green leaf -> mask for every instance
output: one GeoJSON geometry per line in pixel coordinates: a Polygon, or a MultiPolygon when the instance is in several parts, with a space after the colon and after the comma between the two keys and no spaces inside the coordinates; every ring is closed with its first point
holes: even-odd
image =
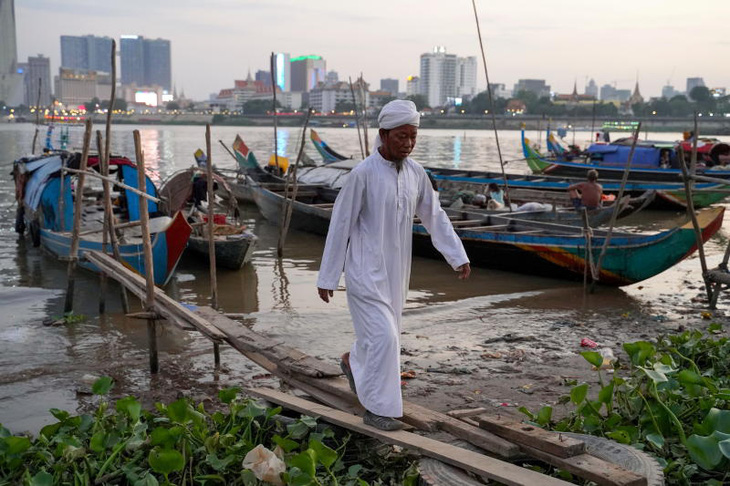
{"type": "Polygon", "coordinates": [[[715,334],[718,334],[722,332],[723,328],[722,324],[714,322],[708,326],[708,332],[715,334]]]}
{"type": "Polygon", "coordinates": [[[727,458],[730,458],[730,439],[726,439],[719,442],[718,443],[718,447],[723,456],[727,458]]]}
{"type": "Polygon", "coordinates": [[[607,385],[601,388],[598,394],[598,401],[608,406],[612,403],[614,390],[614,383],[612,382],[607,385]]]}
{"type": "Polygon", "coordinates": [[[189,420],[189,403],[185,398],[181,398],[167,406],[167,415],[171,421],[182,424],[189,420]]]}
{"type": "Polygon", "coordinates": [[[630,444],[631,440],[630,436],[626,431],[622,430],[615,430],[610,432],[606,433],[606,436],[622,444],[630,444]]]}
{"type": "Polygon", "coordinates": [[[131,418],[133,422],[136,422],[139,418],[141,414],[141,404],[133,397],[129,396],[124,398],[117,401],[115,407],[118,412],[124,413],[131,418]]]}
{"type": "Polygon", "coordinates": [[[299,443],[295,441],[290,439],[284,438],[278,435],[274,435],[271,440],[276,444],[281,447],[284,452],[288,453],[294,450],[299,447],[299,443]]]}
{"type": "Polygon", "coordinates": [[[297,421],[297,422],[287,425],[287,431],[290,436],[295,439],[300,439],[306,436],[309,432],[309,427],[301,421],[297,421]]]}
{"type": "Polygon", "coordinates": [[[588,384],[584,383],[573,388],[570,393],[570,398],[573,403],[578,404],[582,403],[585,398],[587,394],[588,388],[588,384]]]}
{"type": "Polygon", "coordinates": [[[316,456],[316,460],[327,468],[329,468],[337,460],[338,456],[337,452],[319,441],[315,440],[309,440],[309,448],[315,452],[316,456]]]}
{"type": "Polygon", "coordinates": [[[705,436],[691,435],[687,440],[686,446],[693,461],[706,470],[713,470],[721,463],[723,456],[718,445],[718,441],[711,436],[705,436]]]}
{"type": "Polygon", "coordinates": [[[244,409],[239,412],[238,416],[242,418],[255,418],[265,416],[267,409],[263,406],[258,403],[253,401],[249,401],[244,409]]]}
{"type": "Polygon", "coordinates": [[[183,429],[179,427],[173,427],[169,429],[162,427],[156,427],[150,434],[150,442],[152,446],[161,446],[167,448],[172,448],[179,440],[183,433],[183,429]]]}
{"type": "Polygon", "coordinates": [[[730,433],[730,410],[722,410],[715,408],[711,408],[705,417],[702,424],[708,435],[714,431],[718,431],[726,433],[730,433]]]}
{"type": "Polygon", "coordinates": [[[52,475],[44,471],[40,471],[31,478],[30,486],[53,486],[54,483],[52,475]]]}
{"type": "Polygon", "coordinates": [[[542,426],[545,426],[549,424],[551,420],[553,409],[549,406],[543,406],[538,412],[536,419],[536,422],[542,426]]]}
{"type": "Polygon", "coordinates": [[[314,479],[316,472],[316,454],[314,450],[309,448],[290,459],[290,465],[298,468],[305,474],[314,479]]]}
{"type": "Polygon", "coordinates": [[[638,341],[633,343],[626,343],[622,345],[624,349],[630,357],[632,364],[639,366],[645,364],[648,359],[656,353],[655,347],[650,343],[643,341],[638,341]]]}
{"type": "Polygon", "coordinates": [[[176,450],[154,448],[149,454],[148,459],[150,466],[155,472],[160,473],[166,476],[173,472],[182,470],[184,466],[184,459],[181,453],[176,450]]]}
{"type": "Polygon", "coordinates": [[[55,408],[51,408],[49,411],[56,419],[62,422],[69,418],[70,415],[69,412],[55,408]]]}
{"type": "Polygon", "coordinates": [[[11,455],[20,454],[24,452],[30,448],[31,444],[30,438],[25,437],[15,436],[11,436],[3,439],[6,445],[6,454],[11,455]]]}
{"type": "Polygon", "coordinates": [[[236,455],[229,455],[223,459],[219,459],[215,453],[206,455],[206,462],[212,466],[217,472],[222,472],[236,459],[236,455]]]}
{"type": "Polygon", "coordinates": [[[664,437],[661,434],[657,433],[646,434],[646,440],[656,448],[658,449],[662,449],[664,445],[665,441],[664,437]]]}
{"type": "Polygon", "coordinates": [[[107,375],[96,380],[92,386],[92,392],[96,395],[105,395],[109,392],[113,385],[113,379],[107,375]]]}
{"type": "Polygon", "coordinates": [[[665,374],[654,370],[642,367],[638,367],[643,370],[650,379],[655,383],[660,383],[667,382],[668,380],[665,374]]]}
{"type": "Polygon", "coordinates": [[[599,352],[591,351],[586,351],[580,353],[587,361],[595,367],[600,369],[603,363],[603,356],[599,352]]]}
{"type": "Polygon", "coordinates": [[[526,415],[531,421],[535,421],[536,417],[530,410],[523,406],[518,407],[518,411],[526,415]]]}
{"type": "Polygon", "coordinates": [[[156,477],[148,471],[147,471],[143,477],[134,483],[134,486],[159,486],[159,483],[156,477]]]}
{"type": "Polygon", "coordinates": [[[687,369],[683,369],[678,373],[676,377],[679,382],[685,384],[701,385],[704,386],[704,381],[702,377],[693,371],[687,369]]]}
{"type": "Polygon", "coordinates": [[[221,402],[228,404],[232,402],[236,397],[240,391],[240,387],[231,387],[219,391],[218,396],[221,402]]]}

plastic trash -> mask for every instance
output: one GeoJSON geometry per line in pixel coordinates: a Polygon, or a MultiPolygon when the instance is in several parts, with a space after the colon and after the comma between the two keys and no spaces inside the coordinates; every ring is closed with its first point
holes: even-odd
{"type": "Polygon", "coordinates": [[[241,466],[245,469],[249,469],[253,472],[257,479],[268,482],[277,486],[285,485],[280,476],[286,469],[286,465],[283,460],[279,457],[274,452],[259,444],[246,455],[241,466]]]}
{"type": "Polygon", "coordinates": [[[583,347],[595,348],[599,345],[597,343],[587,338],[582,338],[580,344],[583,347]]]}

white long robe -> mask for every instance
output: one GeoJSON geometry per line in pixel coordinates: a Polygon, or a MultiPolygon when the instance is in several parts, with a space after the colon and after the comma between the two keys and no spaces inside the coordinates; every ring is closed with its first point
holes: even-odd
{"type": "Polygon", "coordinates": [[[400,344],[401,318],[410,279],[413,216],[417,215],[431,235],[432,242],[454,270],[469,261],[462,245],[440,203],[424,169],[411,159],[406,159],[400,172],[396,171],[395,164],[386,160],[377,151],[353,169],[335,202],[317,283],[319,288],[336,290],[344,267],[349,309],[353,320],[356,339],[351,348],[350,363],[356,385],[359,400],[366,409],[380,416],[402,417],[402,400],[400,382],[400,344]]]}

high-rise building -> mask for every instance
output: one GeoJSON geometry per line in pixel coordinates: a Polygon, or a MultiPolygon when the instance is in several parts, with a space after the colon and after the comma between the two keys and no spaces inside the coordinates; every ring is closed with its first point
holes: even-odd
{"type": "Polygon", "coordinates": [[[291,65],[289,53],[277,53],[275,56],[275,64],[276,84],[282,92],[286,92],[291,91],[291,65]]]}
{"type": "Polygon", "coordinates": [[[422,54],[420,60],[420,94],[426,96],[428,103],[431,107],[460,104],[463,97],[470,97],[476,95],[476,57],[469,57],[461,58],[454,54],[448,54],[444,46],[436,46],[432,53],[422,54]]]}
{"type": "Polygon", "coordinates": [[[592,97],[597,100],[598,98],[599,93],[599,89],[594,79],[590,79],[588,83],[585,88],[585,94],[592,97]]]}
{"type": "MultiPolygon", "coordinates": [[[[75,70],[61,67],[59,70],[59,75],[55,77],[55,91],[57,99],[66,106],[80,105],[84,104],[96,97],[100,100],[110,100],[111,94],[112,80],[110,74],[88,70],[75,70]]],[[[95,108],[86,106],[89,109],[95,108]]]]}
{"type": "Polygon", "coordinates": [[[421,94],[421,89],[420,78],[417,76],[408,76],[406,80],[406,96],[412,96],[421,94]]]}
{"type": "Polygon", "coordinates": [[[380,90],[390,92],[392,96],[396,96],[398,92],[399,84],[398,80],[390,78],[380,79],[380,90]]]}
{"type": "Polygon", "coordinates": [[[24,67],[25,97],[24,103],[29,106],[35,106],[39,102],[39,106],[48,106],[52,100],[51,72],[50,65],[50,59],[40,54],[35,57],[29,57],[27,62],[24,67]],[[40,98],[39,95],[39,87],[40,89],[40,98]]]}
{"type": "Polygon", "coordinates": [[[339,83],[339,76],[338,72],[334,71],[329,71],[326,73],[325,80],[325,84],[330,85],[336,84],[339,83]]]}
{"type": "Polygon", "coordinates": [[[603,101],[622,102],[626,102],[632,95],[632,91],[628,89],[618,89],[610,84],[606,84],[601,87],[600,92],[600,99],[603,101]]]}
{"type": "Polygon", "coordinates": [[[664,98],[668,100],[679,94],[680,94],[674,87],[668,84],[662,87],[661,95],[663,99],[664,98]]]}
{"type": "Polygon", "coordinates": [[[514,96],[518,95],[520,91],[525,91],[533,93],[539,98],[550,96],[550,86],[546,84],[545,80],[539,79],[519,79],[517,83],[514,85],[513,92],[514,96]]]}
{"type": "Polygon", "coordinates": [[[291,67],[291,90],[294,91],[308,92],[317,86],[320,82],[324,83],[326,72],[326,61],[320,56],[310,55],[292,58],[290,63],[291,67]]]}
{"type": "Polygon", "coordinates": [[[512,94],[510,90],[506,88],[506,83],[490,83],[489,86],[490,90],[494,99],[500,98],[507,99],[511,98],[512,94]]]}
{"type": "Polygon", "coordinates": [[[4,102],[11,106],[17,106],[24,102],[24,95],[23,74],[18,72],[17,52],[15,18],[14,7],[14,0],[0,0],[0,102],[4,102]]]}
{"type": "Polygon", "coordinates": [[[255,74],[255,81],[263,83],[264,85],[271,86],[271,73],[270,71],[258,70],[255,74]]]}
{"type": "Polygon", "coordinates": [[[686,92],[688,99],[692,90],[697,87],[704,87],[706,86],[703,78],[699,77],[692,78],[686,78],[686,92]]]}
{"type": "Polygon", "coordinates": [[[63,35],[61,38],[61,66],[76,70],[81,69],[99,71],[107,73],[111,71],[111,53],[112,39],[108,37],[101,37],[92,35],[78,36],[63,35]]]}
{"type": "Polygon", "coordinates": [[[123,85],[152,86],[159,86],[168,91],[172,92],[171,61],[171,45],[169,40],[159,39],[146,39],[142,36],[130,35],[122,35],[120,41],[121,69],[121,80],[123,85]]]}
{"type": "Polygon", "coordinates": [[[144,39],[144,61],[145,83],[148,86],[160,86],[165,90],[172,93],[171,60],[171,44],[169,40],[161,39],[144,39]]]}

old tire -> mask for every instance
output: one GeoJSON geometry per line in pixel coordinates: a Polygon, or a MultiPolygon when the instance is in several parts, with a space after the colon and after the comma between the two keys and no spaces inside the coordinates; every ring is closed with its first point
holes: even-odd
{"type": "MultiPolygon", "coordinates": [[[[657,460],[647,453],[628,445],[618,443],[609,439],[583,434],[564,432],[562,434],[584,441],[586,445],[587,452],[595,456],[646,477],[648,486],[664,486],[664,476],[663,471],[657,460]]],[[[479,486],[487,483],[475,477],[458,468],[443,463],[435,459],[424,457],[419,462],[420,486],[479,486]]],[[[453,445],[473,450],[479,450],[464,441],[454,441],[453,445]]]]}

